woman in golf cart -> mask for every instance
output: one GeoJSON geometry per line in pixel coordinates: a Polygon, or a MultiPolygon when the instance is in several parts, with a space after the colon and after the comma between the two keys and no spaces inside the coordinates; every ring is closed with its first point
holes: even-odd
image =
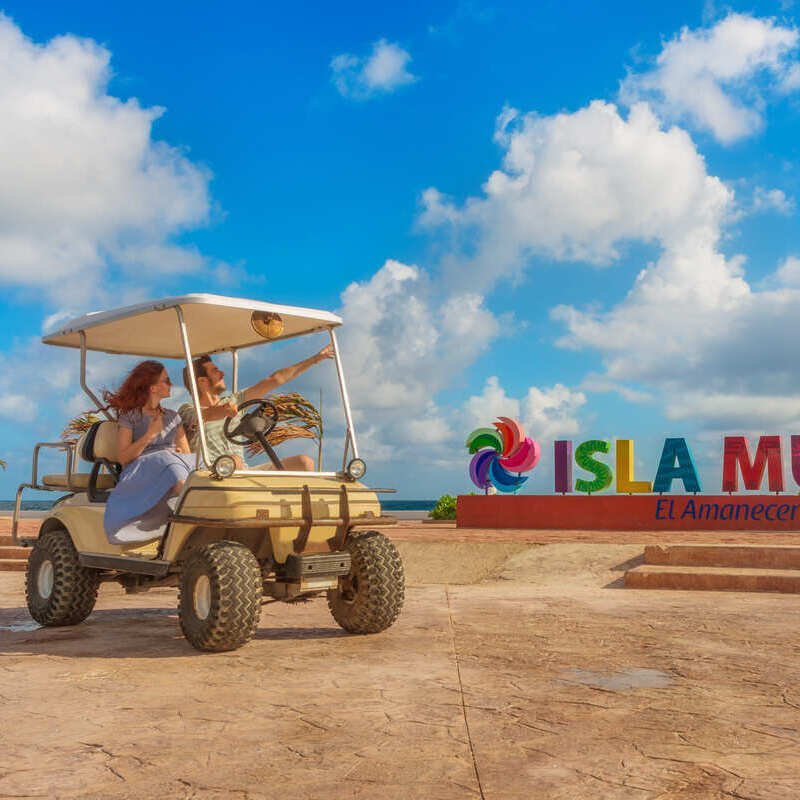
{"type": "MultiPolygon", "coordinates": [[[[159,361],[147,360],[135,366],[117,391],[103,393],[108,406],[116,411],[118,419],[118,457],[123,469],[116,487],[111,493],[105,510],[104,523],[106,533],[111,541],[132,541],[122,530],[132,522],[142,518],[164,506],[162,517],[170,513],[166,503],[168,498],[179,493],[187,477],[196,466],[196,456],[191,453],[181,420],[176,411],[162,408],[161,401],[171,395],[171,381],[163,365],[159,361]]],[[[142,538],[141,531],[132,531],[133,540],[142,538]]]]}

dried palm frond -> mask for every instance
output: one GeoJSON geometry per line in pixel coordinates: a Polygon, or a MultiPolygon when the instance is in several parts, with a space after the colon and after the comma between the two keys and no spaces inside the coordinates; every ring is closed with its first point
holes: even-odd
{"type": "Polygon", "coordinates": [[[0,460],[0,468],[2,469],[6,469],[7,465],[7,464],[4,460],[0,460]]]}
{"type": "Polygon", "coordinates": [[[285,424],[274,429],[267,437],[270,444],[274,447],[279,445],[286,441],[296,438],[304,438],[316,440],[317,437],[314,431],[298,425],[289,424],[285,424]]]}
{"type": "MultiPolygon", "coordinates": [[[[323,433],[323,426],[321,416],[315,406],[299,393],[293,392],[288,394],[270,395],[267,399],[278,409],[278,423],[266,437],[270,445],[275,447],[284,442],[296,438],[305,438],[320,441],[323,433]]],[[[247,445],[247,454],[253,456],[263,451],[261,445],[257,441],[247,445]]]]}
{"type": "Polygon", "coordinates": [[[66,442],[72,442],[76,441],[94,424],[98,422],[102,419],[95,411],[87,411],[77,416],[70,421],[61,434],[61,439],[66,442]]]}

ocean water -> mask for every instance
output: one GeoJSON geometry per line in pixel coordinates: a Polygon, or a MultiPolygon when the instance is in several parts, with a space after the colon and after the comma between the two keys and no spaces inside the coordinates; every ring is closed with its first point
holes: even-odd
{"type": "MultiPolygon", "coordinates": [[[[23,501],[21,507],[23,511],[42,511],[49,510],[53,505],[53,501],[23,501]]],[[[8,501],[0,501],[0,511],[13,511],[14,507],[14,503],[13,499],[8,501]]]]}
{"type": "Polygon", "coordinates": [[[381,499],[381,505],[384,510],[389,511],[429,511],[433,509],[436,503],[436,500],[385,500],[381,499]]]}
{"type": "MultiPolygon", "coordinates": [[[[436,500],[395,500],[382,500],[381,503],[382,508],[387,511],[430,511],[435,505],[436,500]]],[[[22,510],[29,511],[42,511],[49,510],[52,506],[54,501],[22,501],[22,510]]],[[[0,501],[0,511],[13,511],[14,505],[14,500],[9,500],[5,501],[0,501]]]]}

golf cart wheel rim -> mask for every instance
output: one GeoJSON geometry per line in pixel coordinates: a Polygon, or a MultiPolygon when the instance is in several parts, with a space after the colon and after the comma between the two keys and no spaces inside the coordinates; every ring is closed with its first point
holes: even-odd
{"type": "Polygon", "coordinates": [[[205,575],[201,575],[195,583],[193,594],[194,611],[198,619],[205,620],[209,616],[211,604],[211,586],[209,578],[205,575]]]}
{"type": "Polygon", "coordinates": [[[44,560],[40,566],[37,575],[37,590],[39,595],[44,599],[49,599],[53,589],[54,581],[54,568],[51,560],[44,560]]]}

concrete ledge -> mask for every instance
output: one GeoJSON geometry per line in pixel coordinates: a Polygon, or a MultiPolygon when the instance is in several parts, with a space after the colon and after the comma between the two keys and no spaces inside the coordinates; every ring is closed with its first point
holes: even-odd
{"type": "Polygon", "coordinates": [[[721,545],[658,544],[645,546],[644,558],[645,564],[654,565],[732,567],[786,570],[800,570],[800,546],[721,545]]]}
{"type": "Polygon", "coordinates": [[[0,571],[25,571],[27,567],[27,559],[0,559],[0,571]]]}
{"type": "Polygon", "coordinates": [[[11,559],[18,559],[27,560],[31,552],[29,548],[10,546],[0,546],[0,560],[11,559]]]}
{"type": "Polygon", "coordinates": [[[646,564],[625,572],[625,588],[727,591],[800,593],[800,570],[734,569],[727,567],[706,567],[666,566],[646,564]]]}

